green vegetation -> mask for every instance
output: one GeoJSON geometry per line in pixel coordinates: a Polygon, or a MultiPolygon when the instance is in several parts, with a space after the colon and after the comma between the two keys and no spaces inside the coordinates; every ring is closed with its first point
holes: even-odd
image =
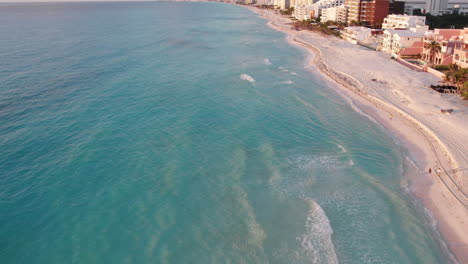
{"type": "Polygon", "coordinates": [[[289,9],[285,10],[280,10],[280,13],[283,15],[292,15],[293,11],[294,11],[294,7],[290,7],[289,9]]]}
{"type": "Polygon", "coordinates": [[[426,18],[426,24],[429,25],[430,29],[439,28],[449,28],[453,27],[459,29],[461,29],[468,26],[468,16],[464,15],[455,14],[451,14],[439,16],[433,16],[427,13],[426,18]]]}
{"type": "Polygon", "coordinates": [[[445,74],[444,82],[448,84],[453,85],[458,88],[457,89],[457,90],[465,100],[468,99],[468,69],[464,68],[460,68],[457,64],[451,64],[447,66],[448,70],[445,74]]]}
{"type": "Polygon", "coordinates": [[[437,54],[441,52],[441,45],[436,41],[432,41],[426,45],[425,48],[428,49],[429,49],[430,55],[429,61],[430,63],[434,63],[435,57],[437,54]]]}
{"type": "Polygon", "coordinates": [[[462,98],[465,98],[463,99],[468,100],[468,81],[465,81],[462,89],[461,94],[462,98]]]}
{"type": "Polygon", "coordinates": [[[430,14],[422,14],[420,9],[416,9],[413,11],[413,15],[426,16],[426,24],[429,25],[430,29],[439,28],[452,28],[461,29],[468,26],[468,16],[466,15],[454,14],[449,14],[438,16],[434,16],[430,14]]]}
{"type": "Polygon", "coordinates": [[[255,7],[259,8],[260,9],[267,9],[274,10],[274,6],[272,5],[256,5],[255,7]]]}
{"type": "Polygon", "coordinates": [[[351,22],[350,20],[350,26],[365,26],[365,23],[361,21],[352,20],[351,22]]]}
{"type": "Polygon", "coordinates": [[[295,30],[306,30],[318,32],[328,35],[340,36],[340,32],[339,31],[335,29],[329,28],[329,26],[333,26],[338,28],[339,29],[343,29],[345,26],[345,24],[328,21],[324,23],[318,22],[314,22],[310,20],[306,20],[302,21],[297,21],[293,23],[292,24],[292,29],[295,30]]]}
{"type": "Polygon", "coordinates": [[[437,65],[433,68],[439,71],[441,71],[446,72],[444,71],[449,71],[449,66],[445,65],[437,65]]]}

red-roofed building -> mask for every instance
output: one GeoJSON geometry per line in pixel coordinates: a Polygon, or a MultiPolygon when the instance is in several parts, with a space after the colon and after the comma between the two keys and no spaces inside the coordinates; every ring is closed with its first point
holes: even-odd
{"type": "Polygon", "coordinates": [[[423,52],[424,46],[424,42],[422,41],[415,41],[410,47],[404,48],[400,50],[399,55],[401,57],[417,57],[423,52]]]}
{"type": "Polygon", "coordinates": [[[463,68],[468,68],[468,28],[465,28],[464,31],[463,43],[461,43],[455,44],[454,50],[453,61],[453,62],[463,68]]]}
{"type": "MultiPolygon", "coordinates": [[[[422,55],[422,59],[434,64],[441,65],[447,65],[455,62],[454,57],[455,48],[457,47],[462,50],[464,49],[466,29],[435,29],[435,30],[425,35],[424,40],[425,46],[422,55]],[[434,41],[438,43],[440,47],[440,52],[432,53],[431,55],[431,49],[428,47],[430,43],[434,42],[434,41]]],[[[461,52],[458,57],[461,57],[461,52]]]]}

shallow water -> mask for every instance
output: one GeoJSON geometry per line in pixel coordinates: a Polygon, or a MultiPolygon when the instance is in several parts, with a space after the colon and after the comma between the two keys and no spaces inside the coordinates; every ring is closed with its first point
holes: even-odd
{"type": "Polygon", "coordinates": [[[353,110],[348,103],[303,68],[304,53],[284,42],[284,35],[267,27],[264,20],[242,7],[212,3],[88,3],[0,4],[0,144],[0,258],[2,263],[368,263],[448,263],[426,219],[400,184],[404,160],[401,150],[381,128],[353,110]]]}

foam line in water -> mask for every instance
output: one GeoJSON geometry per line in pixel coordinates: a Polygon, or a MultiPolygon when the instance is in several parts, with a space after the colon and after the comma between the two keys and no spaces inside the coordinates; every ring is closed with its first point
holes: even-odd
{"type": "Polygon", "coordinates": [[[247,74],[241,74],[240,77],[240,79],[245,80],[251,83],[254,83],[255,81],[255,79],[251,76],[247,74]]]}
{"type": "Polygon", "coordinates": [[[268,58],[265,58],[263,62],[264,62],[265,65],[271,65],[272,64],[268,58]]]}
{"type": "Polygon", "coordinates": [[[338,263],[338,260],[332,240],[333,231],[328,218],[323,210],[317,202],[311,199],[306,200],[309,206],[309,212],[306,221],[306,233],[301,238],[301,244],[302,248],[311,259],[311,263],[324,264],[331,264],[338,263]]]}
{"type": "Polygon", "coordinates": [[[340,150],[341,153],[346,153],[347,151],[347,149],[341,145],[339,143],[337,146],[340,150]]]}
{"type": "Polygon", "coordinates": [[[345,163],[340,159],[338,155],[331,155],[323,154],[325,155],[310,156],[304,155],[306,156],[300,156],[296,157],[289,162],[293,167],[304,170],[317,169],[321,168],[322,169],[341,169],[347,167],[345,163]]]}

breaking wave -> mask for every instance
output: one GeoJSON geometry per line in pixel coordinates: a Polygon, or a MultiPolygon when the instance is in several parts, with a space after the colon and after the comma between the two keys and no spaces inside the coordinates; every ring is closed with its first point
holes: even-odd
{"type": "Polygon", "coordinates": [[[251,76],[247,74],[241,74],[240,77],[240,79],[245,80],[251,83],[254,83],[255,81],[255,79],[251,76]]]}
{"type": "Polygon", "coordinates": [[[337,146],[340,150],[341,153],[346,153],[347,152],[346,147],[345,149],[342,145],[338,144],[337,146]]]}
{"type": "Polygon", "coordinates": [[[263,62],[264,62],[265,65],[271,65],[272,64],[268,58],[265,58],[263,62]]]}
{"type": "Polygon", "coordinates": [[[311,258],[311,263],[324,264],[333,264],[338,263],[338,260],[332,240],[333,231],[328,218],[323,210],[318,203],[311,199],[306,200],[309,206],[309,213],[306,220],[306,233],[300,238],[302,250],[304,250],[307,256],[311,258]]]}

